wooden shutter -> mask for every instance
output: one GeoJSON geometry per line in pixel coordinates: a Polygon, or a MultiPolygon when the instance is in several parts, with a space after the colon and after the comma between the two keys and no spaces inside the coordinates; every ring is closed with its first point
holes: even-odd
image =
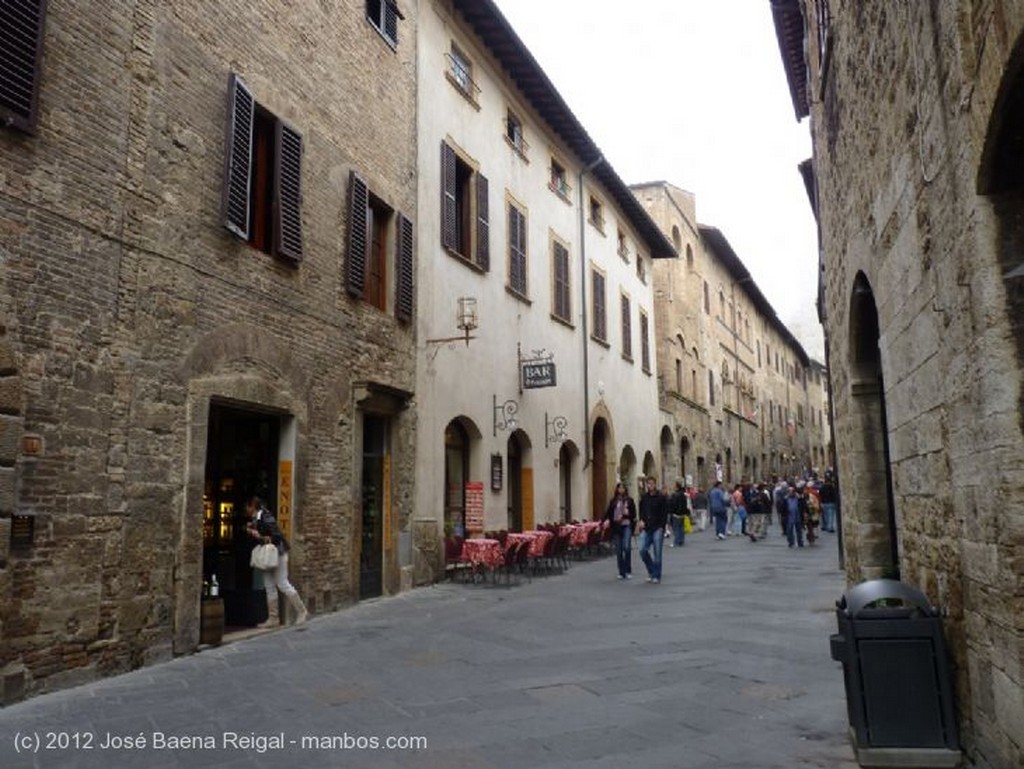
{"type": "Polygon", "coordinates": [[[367,255],[369,243],[368,222],[367,210],[369,203],[368,187],[365,181],[353,170],[350,174],[349,199],[348,246],[346,264],[346,289],[348,294],[355,298],[362,298],[364,293],[367,255]]]}
{"type": "Polygon", "coordinates": [[[38,109],[38,97],[46,6],[45,0],[11,0],[0,4],[0,126],[7,126],[29,133],[34,133],[38,109]]]}
{"type": "Polygon", "coordinates": [[[631,315],[630,299],[626,296],[622,294],[621,299],[621,322],[623,354],[628,357],[632,358],[631,315]]]}
{"type": "Polygon", "coordinates": [[[641,357],[642,369],[646,372],[650,371],[649,325],[648,316],[641,311],[640,316],[641,352],[641,357]]]}
{"type": "Polygon", "coordinates": [[[606,319],[605,288],[604,276],[595,271],[592,274],[593,296],[594,336],[602,341],[606,339],[607,332],[606,319]]]}
{"type": "Polygon", "coordinates": [[[302,260],[301,201],[301,167],[302,145],[301,135],[279,120],[276,126],[276,164],[274,184],[275,220],[275,254],[293,261],[302,260]]]}
{"type": "Polygon", "coordinates": [[[527,292],[526,283],[526,245],[525,216],[510,202],[508,206],[509,248],[509,285],[515,291],[525,296],[527,292]]]}
{"type": "Polygon", "coordinates": [[[250,192],[251,186],[253,127],[255,103],[251,93],[240,78],[232,72],[228,82],[228,119],[226,129],[223,205],[224,224],[227,229],[244,240],[249,239],[250,192]]]}
{"type": "Polygon", "coordinates": [[[454,149],[442,141],[441,148],[441,179],[442,213],[441,230],[442,246],[451,251],[458,251],[458,245],[456,241],[457,221],[457,209],[456,196],[457,192],[456,171],[456,157],[454,149]]]}
{"type": "Polygon", "coordinates": [[[399,322],[409,322],[412,318],[414,303],[414,248],[413,237],[414,231],[412,222],[399,212],[397,219],[396,273],[397,277],[395,316],[399,322]]]}
{"type": "Polygon", "coordinates": [[[555,316],[571,323],[570,312],[569,274],[568,253],[566,248],[559,243],[554,243],[555,295],[555,316]]]}
{"type": "Polygon", "coordinates": [[[483,175],[476,173],[476,182],[477,224],[476,233],[477,237],[476,246],[476,263],[483,271],[488,271],[490,266],[489,255],[489,217],[488,194],[488,181],[483,175]]]}

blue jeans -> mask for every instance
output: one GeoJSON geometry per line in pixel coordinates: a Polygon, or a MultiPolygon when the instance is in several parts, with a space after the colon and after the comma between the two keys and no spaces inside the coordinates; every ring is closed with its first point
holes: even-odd
{"type": "Polygon", "coordinates": [[[674,537],[673,544],[677,546],[681,546],[685,544],[685,536],[683,520],[682,516],[673,515],[671,519],[674,537]]]}
{"type": "Polygon", "coordinates": [[[724,512],[717,512],[713,514],[714,519],[716,536],[725,536],[726,534],[727,512],[723,511],[724,512]]]}
{"type": "Polygon", "coordinates": [[[786,535],[789,546],[793,547],[795,539],[800,548],[804,546],[804,529],[802,521],[798,513],[797,515],[787,515],[786,524],[786,535]]]}
{"type": "Polygon", "coordinates": [[[617,528],[613,535],[619,575],[624,577],[631,573],[631,559],[632,537],[631,527],[628,525],[617,528]]]}
{"type": "Polygon", "coordinates": [[[823,523],[822,528],[826,531],[835,532],[836,522],[836,503],[822,503],[823,517],[823,523]]]}
{"type": "Polygon", "coordinates": [[[641,534],[639,547],[641,557],[647,569],[649,576],[653,579],[661,579],[664,536],[663,528],[652,531],[645,529],[641,534]],[[653,558],[648,551],[653,547],[653,558]]]}

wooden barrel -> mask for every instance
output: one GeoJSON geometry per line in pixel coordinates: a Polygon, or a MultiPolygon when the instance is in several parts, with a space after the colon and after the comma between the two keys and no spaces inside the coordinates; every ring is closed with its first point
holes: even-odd
{"type": "Polygon", "coordinates": [[[224,603],[221,597],[211,598],[207,597],[201,600],[200,644],[219,645],[222,641],[224,630],[224,603]]]}

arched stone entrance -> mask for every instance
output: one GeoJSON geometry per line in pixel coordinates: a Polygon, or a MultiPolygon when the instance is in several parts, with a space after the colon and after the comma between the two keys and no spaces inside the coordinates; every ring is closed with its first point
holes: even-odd
{"type": "Polygon", "coordinates": [[[865,275],[858,272],[852,291],[850,313],[850,400],[852,433],[849,456],[850,470],[844,481],[856,488],[857,506],[847,520],[856,530],[848,533],[857,544],[853,549],[858,555],[860,564],[851,564],[862,579],[885,577],[899,579],[898,529],[895,512],[886,416],[884,381],[879,343],[879,318],[873,291],[865,275]]]}

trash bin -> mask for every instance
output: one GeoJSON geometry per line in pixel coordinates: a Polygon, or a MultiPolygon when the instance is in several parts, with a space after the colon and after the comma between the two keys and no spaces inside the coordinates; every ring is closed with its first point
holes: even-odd
{"type": "Polygon", "coordinates": [[[831,658],[842,663],[851,736],[860,765],[866,767],[883,766],[956,767],[961,759],[956,724],[950,671],[940,613],[919,590],[898,581],[881,578],[856,585],[837,604],[838,633],[830,636],[831,658]]]}

